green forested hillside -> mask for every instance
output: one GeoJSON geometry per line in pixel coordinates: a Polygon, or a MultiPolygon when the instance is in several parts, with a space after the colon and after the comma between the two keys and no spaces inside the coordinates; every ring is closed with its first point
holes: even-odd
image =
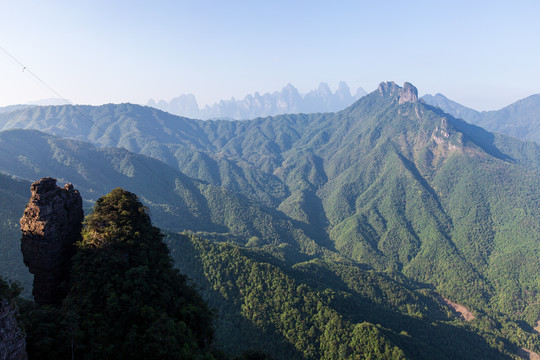
{"type": "Polygon", "coordinates": [[[24,294],[28,296],[31,292],[32,276],[23,262],[23,258],[20,248],[20,236],[21,234],[19,220],[23,213],[26,205],[30,196],[30,182],[19,179],[0,173],[0,276],[11,281],[16,281],[25,288],[24,294]]]}
{"type": "MultiPolygon", "coordinates": [[[[217,122],[211,121],[205,122],[174,116],[152,108],[128,104],[114,105],[110,104],[98,107],[82,106],[73,107],[53,106],[36,108],[34,112],[29,109],[16,112],[10,116],[0,117],[0,129],[4,130],[17,128],[34,129],[64,137],[92,142],[101,146],[110,146],[122,148],[156,158],[192,177],[245,194],[268,205],[277,206],[287,194],[277,178],[244,162],[235,162],[223,156],[217,156],[221,147],[237,150],[245,145],[229,143],[236,133],[243,133],[250,130],[252,126],[245,127],[250,122],[217,122]]],[[[294,136],[295,129],[284,126],[279,129],[271,129],[279,136],[281,143],[290,143],[289,137],[294,136]]],[[[260,151],[258,138],[262,134],[257,130],[250,136],[254,141],[252,151],[260,151]]],[[[265,159],[266,163],[273,159],[265,159]]],[[[301,121],[293,120],[295,124],[301,121]]]]}
{"type": "Polygon", "coordinates": [[[97,148],[85,142],[63,139],[32,130],[7,130],[0,133],[0,171],[34,180],[48,175],[72,182],[85,198],[91,200],[119,185],[138,194],[150,210],[157,226],[174,231],[185,230],[218,243],[233,242],[250,250],[200,241],[197,251],[187,248],[181,251],[201,260],[190,275],[207,289],[211,305],[219,310],[216,341],[227,349],[230,332],[262,331],[252,338],[238,335],[238,348],[261,347],[279,358],[330,356],[341,343],[343,352],[360,352],[349,338],[330,341],[318,335],[334,316],[345,333],[360,331],[359,339],[379,332],[371,346],[412,358],[431,358],[426,354],[440,351],[440,358],[463,357],[455,348],[474,354],[483,348],[490,358],[516,355],[518,346],[540,351],[539,335],[532,329],[540,319],[540,145],[490,133],[418,100],[416,88],[409,84],[381,83],[380,88],[339,113],[282,116],[246,121],[199,121],[177,117],[152,109],[129,104],[86,107],[41,107],[0,115],[0,126],[34,128],[62,136],[129,149],[97,148]],[[284,302],[313,297],[329,308],[328,318],[316,318],[307,304],[295,317],[310,324],[309,329],[281,324],[278,318],[290,318],[289,310],[277,305],[252,303],[257,310],[252,313],[240,305],[249,292],[264,291],[256,296],[265,300],[265,281],[275,276],[285,283],[276,286],[294,294],[284,302]],[[459,321],[440,296],[465,306],[476,319],[466,323],[459,321]],[[246,288],[245,269],[234,264],[251,264],[258,274],[249,282],[255,289],[246,288]],[[341,294],[335,301],[325,300],[324,289],[341,294]],[[462,340],[456,343],[447,339],[453,334],[462,340]],[[301,283],[308,287],[303,293],[296,290],[301,283]]]}
{"type": "Polygon", "coordinates": [[[288,243],[305,252],[312,253],[316,250],[316,245],[299,224],[273,209],[248,199],[244,196],[207,183],[189,178],[180,172],[153,158],[137,155],[123,149],[109,148],[96,148],[89,143],[63,139],[32,130],[11,130],[0,133],[0,170],[28,179],[38,179],[54,173],[60,181],[72,182],[80,191],[87,204],[87,209],[100,194],[107,192],[119,185],[139,194],[156,219],[156,224],[164,228],[180,231],[185,230],[208,233],[217,238],[232,238],[241,243],[245,243],[256,235],[263,243],[288,243]]]}
{"type": "Polygon", "coordinates": [[[97,359],[188,359],[213,360],[211,345],[213,337],[212,316],[206,304],[173,265],[159,229],[153,226],[150,218],[136,196],[118,187],[98,200],[91,214],[86,217],[81,241],[77,242],[69,271],[69,291],[60,306],[46,305],[39,306],[22,301],[20,318],[27,335],[27,348],[29,359],[60,359],[64,358],[97,359]]]}
{"type": "Polygon", "coordinates": [[[431,105],[439,107],[444,111],[458,118],[463,119],[468,122],[482,127],[490,131],[500,133],[520,139],[534,141],[540,145],[540,95],[536,94],[520,100],[501,109],[492,111],[484,111],[480,112],[461,105],[447,98],[441,94],[433,95],[425,95],[421,98],[431,105]]]}
{"type": "Polygon", "coordinates": [[[512,346],[504,345],[504,336],[499,330],[486,328],[479,320],[467,325],[449,310],[435,292],[427,288],[421,288],[400,275],[374,272],[344,259],[320,259],[299,263],[290,268],[266,252],[252,251],[231,245],[213,243],[190,236],[169,234],[168,243],[177,266],[200,284],[203,295],[217,312],[215,345],[233,353],[247,347],[259,347],[279,358],[290,359],[406,358],[417,359],[477,359],[508,358],[515,350],[512,346]]]}

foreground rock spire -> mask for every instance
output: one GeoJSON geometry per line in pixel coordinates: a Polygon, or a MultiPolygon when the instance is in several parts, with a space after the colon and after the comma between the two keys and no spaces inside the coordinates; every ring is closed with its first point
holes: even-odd
{"type": "Polygon", "coordinates": [[[48,177],[35,182],[31,186],[31,198],[20,221],[22,234],[21,246],[24,262],[34,276],[33,293],[34,299],[39,305],[50,304],[59,304],[67,293],[67,289],[63,289],[61,285],[68,279],[68,272],[69,262],[74,252],[74,243],[80,240],[83,217],[82,200],[79,192],[73,188],[72,184],[66,184],[63,189],[56,185],[56,179],[48,177]]]}

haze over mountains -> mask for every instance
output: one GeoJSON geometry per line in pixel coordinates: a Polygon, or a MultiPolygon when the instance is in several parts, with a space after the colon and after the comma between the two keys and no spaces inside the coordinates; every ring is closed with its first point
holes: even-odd
{"type": "Polygon", "coordinates": [[[535,94],[495,111],[484,111],[480,112],[457,103],[447,98],[441,94],[431,95],[427,94],[421,98],[429,104],[436,106],[455,117],[463,119],[468,122],[482,127],[489,131],[498,132],[521,139],[534,141],[540,145],[540,94],[535,94]]]}
{"type": "Polygon", "coordinates": [[[151,98],[146,105],[177,115],[198,119],[234,119],[238,120],[292,113],[336,112],[345,108],[367,93],[359,87],[353,95],[347,84],[342,81],[334,93],[326,83],[321,83],[318,88],[302,95],[293,85],[288,84],[279,91],[261,94],[257,93],[247,95],[242,101],[234,98],[200,108],[193,94],[181,95],[168,102],[164,100],[155,101],[151,98]]]}
{"type": "Polygon", "coordinates": [[[195,280],[216,312],[216,345],[232,354],[250,348],[260,348],[280,359],[356,358],[468,359],[516,358],[520,348],[540,352],[540,336],[535,328],[540,318],[540,146],[472,125],[418,99],[418,90],[409,83],[399,86],[389,81],[340,112],[283,115],[244,121],[204,121],[175,116],[153,108],[129,104],[93,106],[54,106],[27,108],[0,115],[0,172],[0,189],[10,195],[9,202],[0,204],[3,234],[0,275],[23,279],[22,265],[14,265],[18,240],[14,235],[26,183],[11,176],[32,180],[49,175],[74,183],[88,204],[118,185],[137,194],[149,209],[154,223],[169,232],[168,243],[177,266],[195,280]],[[464,318],[444,298],[463,305],[473,317],[464,318]],[[184,229],[197,236],[177,234],[184,229]]]}
{"type": "MultiPolygon", "coordinates": [[[[336,92],[332,93],[327,84],[321,83],[319,88],[304,95],[300,94],[290,83],[279,92],[261,94],[257,93],[248,95],[242,100],[223,100],[211,106],[199,107],[193,94],[181,95],[168,102],[161,100],[157,102],[149,100],[147,105],[176,115],[199,119],[217,119],[242,120],[291,113],[302,113],[335,112],[344,109],[367,93],[360,87],[353,96],[345,82],[341,82],[336,92]]],[[[420,98],[428,104],[438,107],[457,118],[482,127],[489,131],[498,132],[524,140],[530,140],[540,144],[540,95],[535,94],[497,110],[489,111],[479,111],[469,108],[449,99],[441,93],[435,95],[427,94],[420,98]]],[[[7,113],[40,105],[55,105],[63,103],[58,99],[47,99],[26,104],[0,107],[0,113],[7,113]]]]}

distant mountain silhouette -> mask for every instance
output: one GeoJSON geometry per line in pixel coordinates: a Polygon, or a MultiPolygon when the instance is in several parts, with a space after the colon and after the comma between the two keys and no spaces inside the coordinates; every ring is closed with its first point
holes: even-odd
{"type": "Polygon", "coordinates": [[[20,104],[22,105],[11,105],[3,107],[0,107],[0,113],[6,113],[18,110],[20,110],[35,106],[36,105],[24,105],[20,104]]]}
{"type": "Polygon", "coordinates": [[[60,106],[69,104],[65,100],[57,98],[50,98],[48,99],[44,99],[33,101],[28,102],[25,104],[19,104],[9,105],[4,107],[0,107],[0,113],[6,113],[18,110],[39,106],[52,106],[56,105],[60,106]]]}
{"type": "MultiPolygon", "coordinates": [[[[40,106],[59,105],[63,105],[67,104],[65,99],[57,98],[47,98],[45,99],[41,99],[27,102],[26,105],[36,105],[40,106]]],[[[68,104],[71,101],[67,100],[68,104]]]]}
{"type": "Polygon", "coordinates": [[[168,102],[162,99],[157,102],[152,99],[148,101],[146,105],[177,115],[200,119],[233,119],[238,120],[292,113],[305,113],[336,112],[344,109],[360,98],[366,95],[364,89],[358,88],[354,96],[345,82],[340,82],[337,90],[333,93],[327,83],[321,83],[318,88],[302,95],[293,85],[288,84],[279,91],[262,94],[257,93],[248,95],[242,100],[237,100],[233,97],[229,100],[223,100],[210,106],[206,104],[205,108],[200,108],[193,94],[181,95],[168,102]]]}

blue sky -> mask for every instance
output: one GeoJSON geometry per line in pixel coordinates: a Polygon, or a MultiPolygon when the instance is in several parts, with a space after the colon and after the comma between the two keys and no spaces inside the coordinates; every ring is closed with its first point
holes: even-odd
{"type": "MultiPolygon", "coordinates": [[[[167,100],[184,93],[194,93],[201,105],[232,97],[243,98],[247,93],[276,91],[290,82],[303,92],[313,89],[321,82],[327,82],[334,90],[342,79],[353,89],[361,87],[370,92],[382,81],[412,82],[422,94],[439,92],[456,101],[479,110],[498,109],[528,95],[540,92],[540,1],[280,1],[48,1],[0,1],[0,45],[56,91],[75,103],[94,104],[126,102],[145,103],[150,98],[167,100]]],[[[0,106],[31,101],[56,96],[0,51],[0,106]]]]}

